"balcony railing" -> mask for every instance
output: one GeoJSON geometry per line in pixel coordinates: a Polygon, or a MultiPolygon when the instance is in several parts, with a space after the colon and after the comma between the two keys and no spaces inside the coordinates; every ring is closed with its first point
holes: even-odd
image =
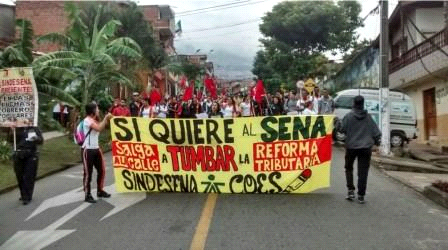
{"type": "Polygon", "coordinates": [[[444,29],[411,49],[404,54],[397,58],[396,58],[389,62],[389,72],[390,74],[397,71],[406,66],[432,53],[438,49],[448,45],[448,33],[446,29],[444,29]]]}

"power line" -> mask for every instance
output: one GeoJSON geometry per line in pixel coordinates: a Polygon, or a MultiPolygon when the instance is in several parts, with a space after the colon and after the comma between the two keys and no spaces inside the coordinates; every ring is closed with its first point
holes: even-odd
{"type": "Polygon", "coordinates": [[[363,18],[362,17],[362,22],[363,22],[371,15],[379,14],[379,4],[374,8],[363,18]]]}
{"type": "Polygon", "coordinates": [[[180,14],[176,16],[180,16],[179,17],[192,15],[204,13],[220,10],[222,10],[234,8],[250,5],[252,5],[268,1],[269,0],[260,0],[260,1],[244,3],[245,2],[240,2],[244,4],[238,4],[240,5],[226,7],[209,10],[195,12],[193,13],[180,14]]]}
{"type": "MultiPolygon", "coordinates": [[[[412,20],[413,19],[409,19],[410,22],[419,34],[426,40],[428,40],[428,39],[424,33],[420,30],[412,20]]],[[[434,46],[446,56],[448,57],[448,53],[441,48],[441,47],[436,44],[435,44],[433,40],[429,39],[429,42],[434,46]]]]}
{"type": "Polygon", "coordinates": [[[237,26],[251,23],[260,21],[262,19],[260,18],[256,18],[258,19],[254,19],[243,22],[237,23],[226,25],[218,26],[207,28],[199,29],[188,31],[187,32],[187,33],[191,33],[196,32],[205,31],[219,29],[233,27],[237,26]]]}
{"type": "MultiPolygon", "coordinates": [[[[445,77],[439,76],[429,70],[423,61],[423,59],[418,50],[419,49],[416,49],[416,53],[422,65],[422,66],[427,73],[437,79],[440,79],[446,81],[447,79],[445,77]]],[[[414,47],[416,46],[416,43],[411,33],[410,32],[409,26],[410,25],[406,24],[406,28],[409,36],[411,40],[414,47]]]]}
{"type": "MultiPolygon", "coordinates": [[[[222,33],[214,35],[211,36],[213,37],[227,35],[240,33],[245,32],[247,32],[253,29],[245,29],[243,30],[236,31],[230,32],[222,33]]],[[[210,38],[210,36],[201,36],[199,37],[190,37],[184,38],[180,37],[179,39],[175,40],[176,41],[193,40],[206,38],[210,38]]]]}
{"type": "Polygon", "coordinates": [[[231,5],[240,4],[242,3],[249,2],[252,0],[246,0],[242,1],[232,2],[228,3],[219,5],[211,6],[209,7],[196,9],[184,11],[183,12],[179,12],[176,14],[182,14],[204,10],[215,8],[228,6],[231,5]]]}

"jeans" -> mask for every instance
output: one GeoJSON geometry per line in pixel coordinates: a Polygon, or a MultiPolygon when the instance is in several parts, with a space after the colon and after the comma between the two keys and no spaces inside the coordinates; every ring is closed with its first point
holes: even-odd
{"type": "Polygon", "coordinates": [[[364,196],[366,192],[367,180],[371,157],[372,152],[371,148],[364,148],[362,149],[346,149],[345,162],[345,170],[347,185],[348,190],[355,190],[355,187],[353,183],[353,168],[354,162],[357,157],[358,161],[358,196],[364,196]]]}

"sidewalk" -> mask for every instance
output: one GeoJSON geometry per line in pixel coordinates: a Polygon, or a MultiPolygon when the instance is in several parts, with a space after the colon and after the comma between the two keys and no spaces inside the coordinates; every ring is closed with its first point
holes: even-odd
{"type": "Polygon", "coordinates": [[[66,134],[60,131],[52,131],[48,132],[45,132],[42,134],[44,141],[55,138],[65,136],[66,134]]]}
{"type": "Polygon", "coordinates": [[[431,187],[433,183],[440,181],[448,182],[448,155],[433,147],[423,144],[411,143],[405,149],[412,159],[405,157],[387,157],[372,155],[372,165],[383,171],[386,175],[419,192],[428,198],[448,208],[448,194],[439,191],[439,194],[434,194],[434,192],[428,192],[429,187],[431,187]]]}
{"type": "Polygon", "coordinates": [[[448,153],[442,152],[442,150],[438,148],[429,145],[416,143],[415,142],[411,142],[408,146],[409,151],[409,155],[413,158],[422,161],[424,161],[439,167],[444,167],[448,168],[448,153]]]}

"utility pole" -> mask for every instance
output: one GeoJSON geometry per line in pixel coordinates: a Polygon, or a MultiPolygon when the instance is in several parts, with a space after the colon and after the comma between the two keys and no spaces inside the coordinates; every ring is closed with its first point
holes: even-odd
{"type": "Polygon", "coordinates": [[[380,79],[379,112],[379,123],[381,130],[382,134],[381,147],[381,155],[385,156],[390,155],[390,113],[389,90],[389,75],[388,71],[389,45],[388,13],[388,0],[380,0],[380,4],[381,10],[380,14],[381,18],[380,23],[380,79]]]}
{"type": "Polygon", "coordinates": [[[445,28],[447,28],[448,26],[448,1],[444,1],[443,5],[444,7],[444,14],[445,28]]]}

